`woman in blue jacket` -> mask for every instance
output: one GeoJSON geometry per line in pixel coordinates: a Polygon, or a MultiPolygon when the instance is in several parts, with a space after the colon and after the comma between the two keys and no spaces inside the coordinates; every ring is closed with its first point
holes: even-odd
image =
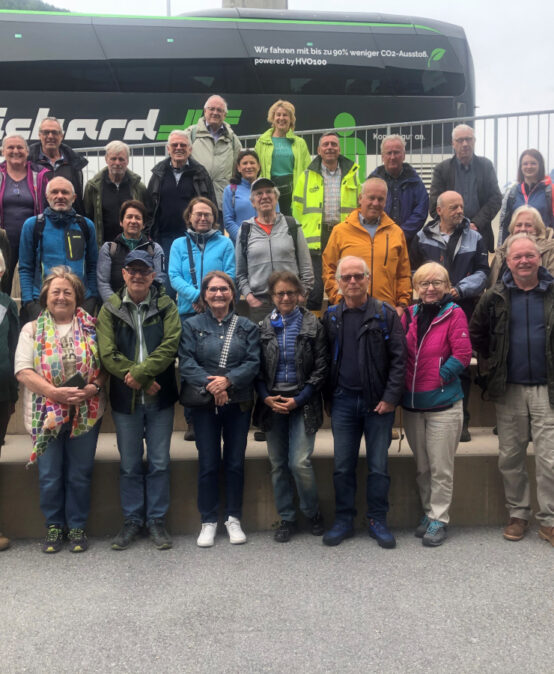
{"type": "Polygon", "coordinates": [[[242,222],[256,216],[256,212],[250,200],[251,185],[259,175],[261,167],[257,153],[253,150],[247,149],[239,152],[233,175],[228,186],[223,191],[223,213],[224,225],[232,242],[236,243],[237,234],[242,222]]]}

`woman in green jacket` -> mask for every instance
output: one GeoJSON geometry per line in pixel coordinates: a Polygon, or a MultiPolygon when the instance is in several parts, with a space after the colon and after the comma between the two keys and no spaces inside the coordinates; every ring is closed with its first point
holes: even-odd
{"type": "Polygon", "coordinates": [[[284,100],[279,100],[270,107],[268,114],[268,120],[272,126],[256,141],[255,150],[259,156],[261,167],[260,177],[270,178],[276,185],[280,192],[279,205],[281,213],[285,215],[291,215],[291,205],[293,188],[299,177],[311,162],[311,156],[306,143],[303,138],[296,136],[293,132],[296,124],[295,109],[292,103],[284,100]]]}

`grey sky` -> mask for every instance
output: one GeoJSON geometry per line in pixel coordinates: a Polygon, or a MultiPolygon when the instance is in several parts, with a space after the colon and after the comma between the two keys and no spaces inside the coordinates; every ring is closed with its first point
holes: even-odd
{"type": "MultiPolygon", "coordinates": [[[[473,56],[475,68],[477,114],[489,114],[554,109],[554,79],[551,75],[554,52],[552,45],[552,27],[554,23],[554,3],[547,2],[536,4],[529,10],[521,0],[488,0],[465,0],[459,4],[447,0],[392,0],[379,4],[378,8],[360,0],[345,0],[339,4],[342,11],[379,12],[410,15],[446,21],[462,26],[465,30],[473,56]]],[[[163,15],[166,11],[166,0],[121,0],[117,5],[117,13],[163,15]]],[[[113,0],[65,0],[59,3],[72,11],[102,13],[114,13],[113,0]]],[[[221,6],[220,2],[208,0],[171,0],[172,15],[221,6]]],[[[289,0],[289,8],[297,10],[337,11],[337,3],[329,0],[289,0]]]]}

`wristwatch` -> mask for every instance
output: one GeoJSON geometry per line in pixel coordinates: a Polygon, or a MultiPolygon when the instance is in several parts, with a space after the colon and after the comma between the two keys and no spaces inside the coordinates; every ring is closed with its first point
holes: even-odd
{"type": "Polygon", "coordinates": [[[101,393],[102,387],[98,386],[99,385],[95,382],[90,382],[91,385],[95,386],[96,390],[97,390],[97,394],[101,393]]]}

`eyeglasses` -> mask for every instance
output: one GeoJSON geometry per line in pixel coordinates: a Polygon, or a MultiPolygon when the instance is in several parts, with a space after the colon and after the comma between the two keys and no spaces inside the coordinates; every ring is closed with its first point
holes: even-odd
{"type": "Polygon", "coordinates": [[[189,144],[187,143],[170,143],[169,146],[170,148],[175,149],[181,148],[185,148],[189,147],[189,144]]]}
{"type": "Polygon", "coordinates": [[[445,281],[441,280],[433,280],[431,281],[425,281],[418,283],[419,287],[423,289],[427,289],[431,286],[435,289],[439,288],[440,287],[445,284],[445,281]]]}
{"type": "Polygon", "coordinates": [[[366,279],[366,274],[364,273],[354,273],[350,274],[345,274],[340,276],[340,279],[345,282],[350,282],[351,280],[355,280],[357,282],[361,282],[365,277],[366,279]]]}
{"type": "Polygon", "coordinates": [[[199,213],[192,213],[192,217],[193,217],[200,220],[202,219],[209,220],[214,218],[212,217],[214,217],[212,212],[201,212],[199,213]]]}
{"type": "Polygon", "coordinates": [[[42,130],[38,133],[40,133],[40,135],[46,136],[50,135],[55,136],[61,135],[61,132],[57,130],[42,130]]]}
{"type": "Polygon", "coordinates": [[[282,300],[285,296],[291,297],[295,297],[299,294],[298,291],[294,290],[289,290],[291,291],[282,291],[274,293],[274,296],[282,300]]]}
{"type": "Polygon", "coordinates": [[[212,294],[220,293],[225,294],[223,293],[231,292],[231,289],[227,286],[218,286],[216,287],[208,287],[206,290],[207,293],[212,294]]]}
{"type": "Polygon", "coordinates": [[[459,138],[455,138],[454,141],[455,143],[459,143],[460,144],[465,142],[470,143],[474,142],[475,138],[473,137],[461,137],[459,138]]]}
{"type": "Polygon", "coordinates": [[[127,273],[132,276],[140,276],[145,277],[149,275],[154,271],[148,268],[128,267],[126,267],[124,268],[127,273]]]}
{"type": "Polygon", "coordinates": [[[215,107],[209,106],[211,107],[206,107],[205,110],[212,112],[224,113],[226,112],[225,109],[219,107],[215,107]]]}

